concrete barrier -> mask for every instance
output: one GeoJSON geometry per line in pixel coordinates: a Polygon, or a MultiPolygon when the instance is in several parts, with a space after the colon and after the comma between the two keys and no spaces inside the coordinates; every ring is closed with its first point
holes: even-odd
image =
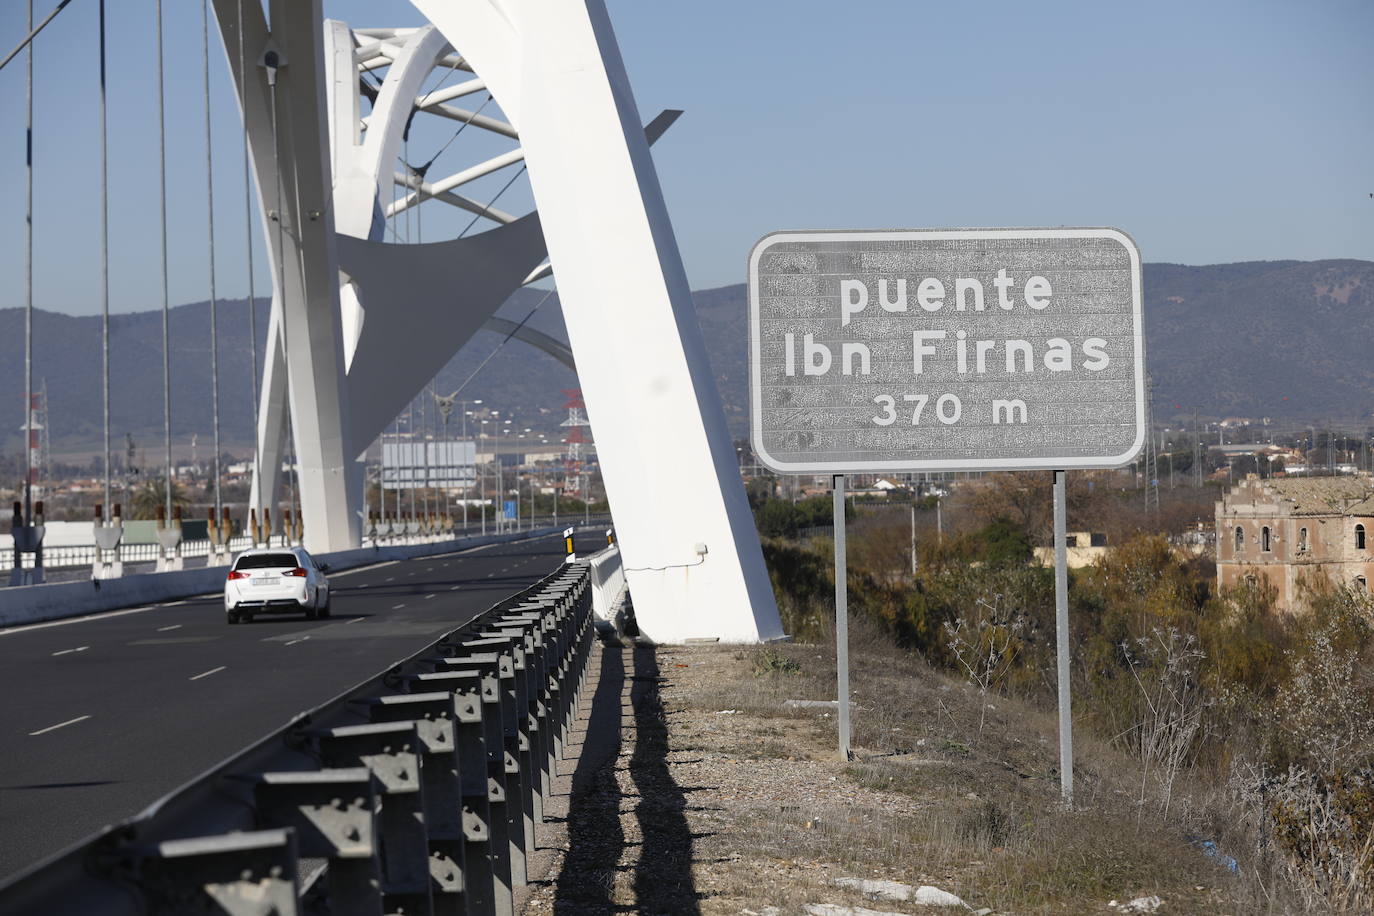
{"type": "Polygon", "coordinates": [[[625,590],[626,585],[623,564],[618,546],[612,545],[589,557],[591,580],[593,591],[593,610],[599,620],[611,622],[625,590]]]}
{"type": "MultiPolygon", "coordinates": [[[[171,572],[136,574],[108,580],[87,580],[0,589],[0,628],[79,616],[221,592],[225,574],[224,566],[171,572]]],[[[496,543],[504,543],[555,534],[559,529],[550,527],[498,535],[474,536],[424,544],[368,547],[315,556],[317,561],[329,564],[331,572],[339,572],[371,564],[453,552],[496,543]]]]}

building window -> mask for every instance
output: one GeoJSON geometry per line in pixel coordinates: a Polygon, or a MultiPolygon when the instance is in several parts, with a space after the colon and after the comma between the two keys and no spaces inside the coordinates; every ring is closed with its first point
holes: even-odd
{"type": "Polygon", "coordinates": [[[1243,580],[1246,586],[1252,588],[1256,587],[1258,583],[1257,577],[1253,574],[1246,574],[1243,580]]]}
{"type": "Polygon", "coordinates": [[[1365,576],[1356,576],[1355,581],[1362,591],[1368,591],[1367,581],[1365,576]]]}
{"type": "Polygon", "coordinates": [[[1270,528],[1267,526],[1263,526],[1261,530],[1261,550],[1264,552],[1271,552],[1271,541],[1270,528]]]}
{"type": "Polygon", "coordinates": [[[1299,529],[1297,550],[1301,552],[1304,552],[1308,550],[1308,530],[1305,526],[1299,529]]]}
{"type": "Polygon", "coordinates": [[[1361,524],[1355,525],[1355,549],[1362,550],[1366,549],[1366,534],[1365,527],[1361,524]]]}
{"type": "Polygon", "coordinates": [[[1243,552],[1244,546],[1244,536],[1243,529],[1238,525],[1234,530],[1234,549],[1237,554],[1243,552]]]}

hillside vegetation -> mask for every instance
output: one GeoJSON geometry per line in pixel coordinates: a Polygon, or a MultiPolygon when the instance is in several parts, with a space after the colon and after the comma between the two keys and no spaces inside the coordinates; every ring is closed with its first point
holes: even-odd
{"type": "MultiPolygon", "coordinates": [[[[1175,549],[1164,533],[1140,532],[1110,549],[1101,561],[1070,576],[1073,711],[1077,730],[1136,761],[1139,779],[1129,790],[1136,820],[1160,824],[1236,862],[1237,895],[1268,912],[1368,912],[1374,903],[1374,601],[1362,590],[1311,585],[1312,613],[1297,619],[1275,612],[1273,594],[1255,587],[1217,593],[1212,565],[1175,549]]],[[[850,614],[880,630],[892,644],[939,670],[962,677],[994,706],[1008,698],[1051,712],[1055,701],[1055,634],[1052,572],[1031,562],[1031,545],[1042,536],[1034,524],[995,512],[1000,503],[977,493],[1015,480],[1007,475],[967,486],[959,522],[940,539],[922,518],[915,575],[910,567],[908,514],[858,510],[851,531],[848,587],[850,614]]],[[[764,549],[788,631],[804,642],[828,640],[833,604],[833,569],[829,540],[769,539],[764,549]]],[[[1138,495],[1129,491],[1107,497],[1133,507],[1138,495]]],[[[990,713],[976,725],[979,735],[997,718],[990,713]]]]}

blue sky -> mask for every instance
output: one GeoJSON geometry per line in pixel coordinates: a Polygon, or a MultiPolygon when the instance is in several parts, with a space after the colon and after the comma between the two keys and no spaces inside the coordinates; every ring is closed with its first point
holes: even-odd
{"type": "MultiPolygon", "coordinates": [[[[1200,264],[1280,258],[1374,258],[1374,117],[1374,2],[1007,2],[658,2],[607,0],[644,120],[670,106],[687,112],[655,148],[656,162],[690,280],[698,288],[742,282],[746,251],[765,232],[787,228],[1112,225],[1133,234],[1146,260],[1200,264]]],[[[36,42],[35,304],[81,315],[100,310],[94,0],[75,0],[36,42]]],[[[152,0],[110,0],[112,309],[157,308],[161,295],[152,0]]],[[[199,2],[166,0],[171,303],[206,299],[208,287],[199,2]]],[[[242,168],[234,104],[211,22],[218,283],[221,297],[246,293],[242,168]]],[[[0,270],[7,279],[0,308],[23,305],[23,57],[0,71],[0,270]]],[[[419,24],[413,7],[397,0],[325,0],[326,14],[360,25],[419,24]]],[[[6,51],[24,34],[24,2],[0,3],[0,43],[6,51]]],[[[421,161],[452,133],[450,124],[418,131],[412,160],[421,161]]],[[[426,210],[425,238],[458,233],[467,220],[426,210]]],[[[531,204],[523,178],[500,201],[518,213],[531,204]]],[[[446,156],[482,155],[481,139],[465,135],[446,156]]],[[[505,182],[503,174],[470,191],[490,196],[505,182]]],[[[268,288],[259,251],[258,294],[268,288]]],[[[40,17],[56,0],[34,0],[40,17]]]]}

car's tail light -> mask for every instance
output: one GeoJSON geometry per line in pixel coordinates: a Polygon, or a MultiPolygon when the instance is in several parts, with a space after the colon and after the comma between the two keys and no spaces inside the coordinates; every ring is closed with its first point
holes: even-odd
{"type": "Polygon", "coordinates": [[[234,570],[228,571],[227,580],[233,580],[249,578],[250,573],[234,570]]]}
{"type": "Polygon", "coordinates": [[[285,575],[303,578],[307,576],[307,571],[302,567],[298,567],[285,573],[285,575]]]}

